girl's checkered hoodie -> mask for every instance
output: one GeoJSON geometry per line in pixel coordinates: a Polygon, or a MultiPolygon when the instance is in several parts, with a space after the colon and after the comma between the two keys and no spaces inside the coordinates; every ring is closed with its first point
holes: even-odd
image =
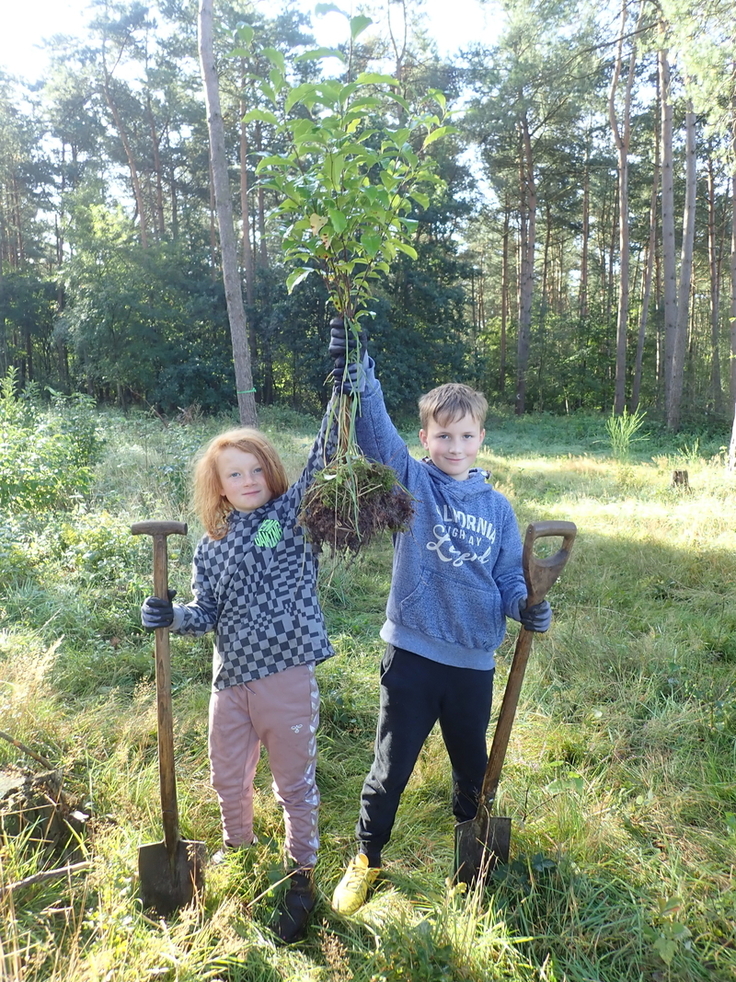
{"type": "Polygon", "coordinates": [[[194,553],[192,583],[193,601],[187,605],[174,604],[173,632],[198,636],[214,629],[213,689],[222,689],[251,681],[296,665],[320,662],[333,654],[316,592],[318,560],[297,521],[302,498],[314,476],[325,464],[325,435],[330,414],[329,407],[306,465],[298,480],[281,496],[251,512],[232,511],[227,534],[218,541],[204,535],[194,553]]]}

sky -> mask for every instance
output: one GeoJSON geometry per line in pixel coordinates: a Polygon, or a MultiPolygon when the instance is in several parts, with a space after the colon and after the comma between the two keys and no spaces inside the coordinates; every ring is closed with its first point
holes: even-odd
{"type": "MultiPolygon", "coordinates": [[[[89,16],[85,11],[89,0],[3,0],[4,9],[0,21],[0,69],[34,82],[42,75],[47,56],[42,47],[43,40],[59,33],[81,36],[89,16]]],[[[496,22],[492,8],[488,11],[476,0],[425,0],[430,34],[435,38],[441,55],[452,53],[469,42],[486,39],[491,42],[495,34],[494,26],[496,22]]],[[[323,44],[333,44],[344,38],[345,33],[341,18],[333,14],[323,18],[312,17],[315,30],[325,32],[317,39],[323,44]]],[[[350,10],[350,0],[337,1],[337,6],[350,10]]],[[[305,9],[313,10],[317,1],[304,0],[305,9]]]]}

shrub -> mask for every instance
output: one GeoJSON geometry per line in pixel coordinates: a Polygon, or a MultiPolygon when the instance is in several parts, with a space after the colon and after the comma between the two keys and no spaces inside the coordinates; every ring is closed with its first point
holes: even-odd
{"type": "Polygon", "coordinates": [[[13,512],[32,512],[47,508],[66,508],[88,495],[92,486],[92,466],[99,457],[102,443],[97,433],[91,400],[83,396],[64,397],[52,391],[52,407],[42,407],[34,390],[16,394],[16,370],[11,368],[0,384],[0,507],[7,507],[13,512]]]}

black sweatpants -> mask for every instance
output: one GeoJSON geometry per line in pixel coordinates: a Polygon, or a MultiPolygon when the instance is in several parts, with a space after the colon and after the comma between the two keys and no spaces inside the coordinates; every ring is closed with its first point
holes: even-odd
{"type": "Polygon", "coordinates": [[[401,795],[412,773],[421,749],[435,722],[439,721],[442,735],[452,766],[453,787],[452,806],[457,822],[468,820],[475,816],[487,760],[486,734],[490,717],[494,670],[475,670],[447,666],[389,644],[381,665],[380,701],[373,763],[363,786],[359,819],[356,828],[360,849],[374,865],[378,864],[382,848],[389,841],[401,795]]]}

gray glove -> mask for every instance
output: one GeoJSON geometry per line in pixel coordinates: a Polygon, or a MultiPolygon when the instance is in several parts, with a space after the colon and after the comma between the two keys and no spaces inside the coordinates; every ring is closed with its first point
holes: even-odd
{"type": "Polygon", "coordinates": [[[176,594],[176,590],[168,590],[168,600],[153,596],[147,598],[141,606],[141,618],[143,626],[150,630],[167,627],[172,624],[174,615],[172,601],[176,594]]]}
{"type": "Polygon", "coordinates": [[[519,618],[522,625],[526,630],[537,633],[544,633],[549,629],[552,618],[552,611],[549,603],[546,599],[527,608],[525,599],[519,604],[519,618]]]}

